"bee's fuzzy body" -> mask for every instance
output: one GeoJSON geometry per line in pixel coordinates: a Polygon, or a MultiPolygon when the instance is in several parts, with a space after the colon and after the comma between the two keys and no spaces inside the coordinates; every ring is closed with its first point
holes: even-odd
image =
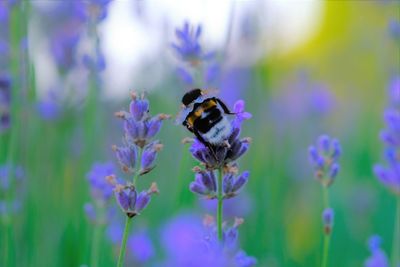
{"type": "Polygon", "coordinates": [[[224,114],[232,114],[223,102],[215,96],[206,95],[205,92],[199,89],[194,89],[185,94],[182,99],[183,109],[181,113],[179,122],[183,124],[189,131],[193,132],[200,141],[209,147],[221,145],[228,139],[232,131],[232,127],[230,122],[224,114]]]}

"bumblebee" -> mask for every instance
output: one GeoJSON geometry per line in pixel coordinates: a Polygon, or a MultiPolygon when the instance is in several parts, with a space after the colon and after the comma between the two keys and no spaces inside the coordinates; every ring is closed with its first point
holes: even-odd
{"type": "Polygon", "coordinates": [[[199,89],[193,89],[185,94],[182,98],[182,109],[178,117],[178,123],[180,123],[196,136],[198,140],[208,147],[213,151],[213,147],[226,144],[226,142],[232,131],[231,123],[225,115],[230,115],[235,114],[230,111],[223,101],[212,95],[207,91],[199,89]]]}

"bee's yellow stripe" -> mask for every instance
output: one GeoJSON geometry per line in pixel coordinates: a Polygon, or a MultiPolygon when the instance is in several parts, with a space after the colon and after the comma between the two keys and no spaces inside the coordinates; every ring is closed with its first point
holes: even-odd
{"type": "Polygon", "coordinates": [[[187,118],[187,122],[191,128],[193,125],[195,120],[201,117],[202,113],[207,110],[217,105],[216,101],[212,100],[211,100],[203,102],[197,109],[196,109],[194,113],[187,118]]]}

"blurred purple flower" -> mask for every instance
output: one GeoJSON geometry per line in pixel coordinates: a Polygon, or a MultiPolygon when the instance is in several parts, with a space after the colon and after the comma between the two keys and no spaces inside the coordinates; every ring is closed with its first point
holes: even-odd
{"type": "Polygon", "coordinates": [[[398,40],[400,40],[400,21],[398,20],[393,19],[389,21],[389,23],[388,27],[389,33],[393,39],[398,40]]]}
{"type": "Polygon", "coordinates": [[[387,146],[391,146],[399,148],[400,146],[400,113],[398,110],[394,109],[387,109],[384,114],[384,118],[386,125],[386,129],[382,130],[380,134],[381,139],[387,146]]]}
{"type": "Polygon", "coordinates": [[[379,164],[374,165],[373,169],[376,176],[381,183],[389,188],[395,193],[400,195],[400,176],[399,172],[400,168],[400,163],[398,159],[398,156],[395,155],[396,152],[391,148],[387,148],[386,157],[386,159],[389,165],[388,167],[385,167],[379,164]]]}
{"type": "Polygon", "coordinates": [[[191,26],[188,22],[185,22],[182,29],[176,29],[175,34],[177,38],[177,43],[172,43],[172,47],[182,60],[190,62],[194,64],[203,59],[204,57],[199,40],[202,31],[201,24],[196,27],[191,26]]]}
{"type": "Polygon", "coordinates": [[[134,233],[129,236],[127,245],[130,252],[131,253],[127,252],[132,255],[135,262],[144,263],[148,261],[153,257],[155,253],[153,244],[147,233],[144,231],[139,231],[134,233]]]}
{"type": "Polygon", "coordinates": [[[380,248],[381,243],[381,239],[378,235],[374,235],[369,238],[368,243],[369,248],[371,253],[371,255],[365,262],[364,266],[367,267],[389,267],[389,262],[387,257],[384,251],[380,248]]]}
{"type": "Polygon", "coordinates": [[[393,76],[389,82],[388,89],[388,93],[390,100],[390,101],[393,106],[400,107],[400,75],[395,75],[397,76],[393,76]]]}
{"type": "Polygon", "coordinates": [[[110,161],[105,163],[94,163],[90,171],[86,176],[91,188],[91,194],[93,198],[99,201],[108,201],[111,197],[113,193],[111,185],[107,182],[106,177],[115,174],[115,167],[110,161]]]}
{"type": "MultiPolygon", "coordinates": [[[[390,108],[385,111],[384,115],[384,119],[386,124],[386,128],[380,132],[380,136],[381,140],[386,146],[385,153],[384,157],[388,164],[387,168],[380,164],[375,164],[373,168],[375,174],[379,181],[383,184],[389,188],[396,194],[400,194],[400,177],[399,173],[400,167],[400,163],[398,154],[400,149],[400,112],[395,108],[390,108]]],[[[392,97],[394,95],[389,95],[392,97]]]]}
{"type": "Polygon", "coordinates": [[[25,175],[24,171],[21,166],[15,166],[6,164],[4,165],[0,165],[0,215],[5,214],[10,214],[19,211],[21,207],[21,203],[25,193],[25,175]]]}
{"type": "Polygon", "coordinates": [[[114,173],[115,168],[113,164],[109,162],[104,163],[93,163],[91,170],[87,173],[86,177],[89,183],[92,199],[92,203],[85,203],[83,208],[86,215],[91,222],[98,224],[104,224],[109,223],[110,218],[114,217],[115,209],[109,205],[111,197],[113,194],[113,189],[112,185],[108,183],[107,178],[114,173]]]}
{"type": "Polygon", "coordinates": [[[4,132],[6,130],[10,127],[10,111],[11,91],[11,82],[9,78],[5,76],[0,76],[0,133],[4,132]]]}
{"type": "Polygon", "coordinates": [[[205,219],[205,225],[201,226],[196,217],[189,215],[181,215],[169,222],[163,232],[163,237],[162,242],[167,251],[167,258],[162,266],[172,267],[189,266],[198,267],[202,266],[219,267],[226,267],[230,266],[239,267],[246,267],[255,266],[256,259],[248,256],[241,250],[237,247],[238,233],[237,228],[243,220],[238,219],[232,227],[225,226],[223,233],[223,241],[219,242],[217,236],[214,222],[212,218],[208,216],[205,219]]]}
{"type": "MultiPolygon", "coordinates": [[[[146,230],[140,229],[129,235],[127,243],[128,252],[127,255],[127,261],[129,264],[140,263],[144,263],[148,261],[153,257],[155,253],[153,244],[146,230]]],[[[114,219],[107,228],[106,232],[109,240],[115,245],[119,245],[122,239],[123,233],[123,227],[120,221],[114,219]]]]}
{"type": "Polygon", "coordinates": [[[193,84],[194,81],[192,76],[190,72],[184,68],[180,67],[179,66],[176,70],[177,74],[181,79],[183,82],[190,85],[193,84]]]}
{"type": "Polygon", "coordinates": [[[50,44],[50,50],[57,65],[61,69],[65,71],[71,68],[75,65],[76,61],[76,53],[81,34],[79,27],[79,22],[72,20],[60,26],[54,33],[51,37],[50,44]]]}
{"type": "Polygon", "coordinates": [[[250,70],[247,68],[233,68],[226,71],[220,75],[219,88],[220,86],[220,94],[226,103],[230,105],[234,105],[236,100],[242,98],[245,92],[251,89],[248,85],[250,81],[250,70]]]}
{"type": "Polygon", "coordinates": [[[310,163],[314,169],[314,174],[316,179],[321,182],[322,185],[327,187],[331,185],[334,181],[338,173],[340,166],[338,163],[338,160],[341,154],[341,147],[340,142],[336,139],[332,139],[326,135],[321,135],[318,139],[316,145],[310,146],[308,150],[309,154],[310,163]]]}
{"type": "Polygon", "coordinates": [[[288,84],[283,90],[279,90],[279,94],[270,101],[272,101],[269,105],[272,109],[271,114],[273,115],[273,119],[278,119],[281,126],[283,120],[288,120],[288,125],[294,125],[290,122],[296,123],[300,123],[310,117],[322,118],[330,113],[333,109],[335,105],[335,97],[327,85],[323,83],[312,81],[307,73],[303,71],[298,74],[296,80],[288,84]]]}
{"type": "Polygon", "coordinates": [[[211,63],[206,69],[205,73],[204,74],[204,80],[207,85],[211,84],[215,81],[216,81],[219,76],[221,70],[220,69],[220,65],[216,63],[211,63]]]}
{"type": "Polygon", "coordinates": [[[82,61],[85,67],[89,70],[96,71],[94,72],[99,72],[103,71],[106,67],[105,57],[104,56],[100,49],[97,49],[95,55],[93,56],[86,54],[82,57],[82,61]]]}

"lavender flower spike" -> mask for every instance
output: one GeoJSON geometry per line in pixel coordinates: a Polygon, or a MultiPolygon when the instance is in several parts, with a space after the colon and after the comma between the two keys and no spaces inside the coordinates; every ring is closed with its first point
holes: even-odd
{"type": "Polygon", "coordinates": [[[310,146],[308,150],[309,154],[310,163],[314,169],[314,174],[317,180],[320,181],[323,186],[328,187],[333,183],[339,171],[340,167],[338,160],[342,152],[340,142],[336,139],[332,139],[326,135],[321,135],[318,139],[316,145],[310,146]]]}
{"type": "Polygon", "coordinates": [[[365,262],[364,266],[367,267],[389,267],[389,262],[387,257],[384,251],[380,248],[381,243],[381,239],[378,235],[374,235],[369,238],[368,243],[369,248],[371,253],[371,255],[365,262]]]}
{"type": "Polygon", "coordinates": [[[199,38],[201,34],[202,30],[200,25],[196,27],[191,27],[188,22],[185,22],[182,29],[177,29],[175,33],[177,38],[177,43],[172,44],[172,47],[175,51],[181,58],[182,60],[190,62],[194,64],[203,59],[204,56],[202,52],[201,46],[199,43],[199,38]]]}
{"type": "Polygon", "coordinates": [[[397,195],[400,195],[400,175],[398,171],[400,167],[400,162],[397,155],[400,148],[400,112],[396,109],[392,108],[385,111],[384,117],[386,124],[386,129],[382,130],[380,135],[381,139],[386,146],[384,157],[387,162],[387,167],[380,164],[376,164],[373,169],[376,176],[381,183],[386,186],[397,195]]]}
{"type": "Polygon", "coordinates": [[[170,118],[170,116],[165,114],[159,114],[153,117],[149,116],[149,105],[148,100],[145,99],[143,94],[139,97],[136,93],[132,93],[131,96],[132,100],[130,104],[130,112],[121,111],[116,113],[115,115],[120,118],[124,120],[125,137],[128,143],[132,143],[141,148],[144,148],[150,141],[159,131],[162,125],[162,121],[166,119],[170,118]]]}

